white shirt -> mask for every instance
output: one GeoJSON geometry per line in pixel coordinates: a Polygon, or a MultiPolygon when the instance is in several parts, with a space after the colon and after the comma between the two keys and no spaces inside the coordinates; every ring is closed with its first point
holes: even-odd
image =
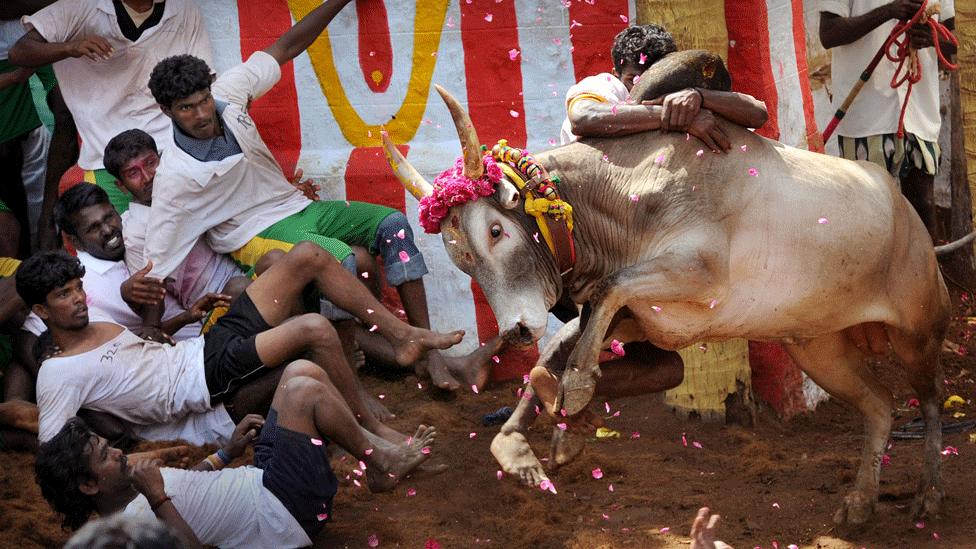
{"type": "MultiPolygon", "coordinates": [[[[907,90],[907,83],[895,89],[889,87],[897,64],[883,57],[876,69],[848,110],[836,130],[839,135],[850,137],[863,137],[897,132],[901,107],[907,90]]],[[[922,80],[914,85],[904,119],[905,131],[927,141],[937,142],[941,121],[939,95],[938,62],[934,47],[918,51],[922,72],[922,80]]],[[[840,107],[870,61],[884,43],[897,22],[890,20],[855,42],[831,49],[831,77],[833,85],[833,104],[835,109],[840,107]]],[[[820,0],[820,11],[847,17],[859,16],[889,2],[882,0],[820,0]]],[[[954,0],[940,0],[942,21],[954,17],[954,0]]]]}
{"type": "MultiPolygon", "coordinates": [[[[174,297],[182,309],[188,309],[199,299],[211,292],[220,293],[230,279],[245,274],[229,257],[214,252],[203,239],[199,237],[186,258],[167,280],[167,297],[174,297]]],[[[125,247],[125,262],[130,272],[136,272],[147,264],[144,251],[150,212],[150,208],[132,201],[128,210],[122,214],[123,232],[125,247]]]]}
{"type": "MultiPolygon", "coordinates": [[[[165,491],[174,506],[203,545],[231,548],[288,548],[309,546],[312,542],[297,521],[274,495],[263,486],[263,470],[254,467],[246,466],[213,471],[192,471],[168,468],[160,468],[165,491]]],[[[140,494],[123,510],[125,514],[147,517],[155,517],[145,497],[140,494]]]]}
{"type": "MultiPolygon", "coordinates": [[[[79,250],[76,256],[85,268],[85,274],[81,281],[88,297],[88,304],[107,314],[113,321],[133,331],[139,330],[143,323],[141,317],[135,313],[123,299],[121,295],[121,286],[131,275],[124,261],[113,261],[103,260],[79,250]]],[[[164,299],[165,308],[164,320],[167,320],[185,311],[179,302],[168,292],[164,299]]],[[[172,336],[177,341],[199,336],[201,328],[201,322],[194,322],[183,327],[172,336]]]]}
{"type": "Polygon", "coordinates": [[[198,8],[193,0],[167,0],[161,22],[144,32],[135,43],[122,36],[112,0],[60,0],[34,14],[23,18],[24,24],[30,23],[48,42],[59,43],[100,35],[116,50],[109,60],[91,61],[85,57],[64,59],[54,64],[55,73],[66,103],[73,116],[82,140],[79,164],[83,169],[92,170],[103,168],[102,158],[105,147],[110,139],[125,129],[138,128],[151,134],[161,148],[168,146],[172,141],[169,119],[162,113],[148,88],[149,75],[157,63],[167,57],[180,54],[190,54],[202,59],[212,67],[213,56],[210,41],[198,8]]]}
{"type": "Polygon", "coordinates": [[[200,162],[174,145],[163,155],[154,180],[150,221],[153,228],[146,238],[145,257],[153,262],[152,276],[166,277],[172,274],[188,255],[200,236],[206,234],[208,243],[215,252],[225,254],[239,249],[260,232],[282,219],[304,209],[312,202],[287,181],[273,156],[261,138],[246,110],[249,100],[259,98],[280,79],[280,67],[272,56],[258,50],[246,62],[223,73],[212,86],[213,96],[227,102],[222,117],[223,126],[232,132],[243,152],[218,161],[200,162]]]}
{"type": "Polygon", "coordinates": [[[625,86],[620,80],[610,73],[603,73],[587,77],[568,89],[565,100],[567,116],[562,125],[560,133],[560,144],[564,145],[576,141],[579,137],[572,133],[570,120],[568,114],[576,101],[585,99],[608,103],[612,105],[616,105],[630,102],[630,96],[625,86]]]}
{"type": "Polygon", "coordinates": [[[4,21],[0,21],[0,61],[8,58],[9,51],[13,46],[25,33],[23,26],[16,20],[8,20],[4,21]]]}
{"type": "Polygon", "coordinates": [[[39,416],[39,441],[49,440],[82,408],[108,413],[136,426],[149,426],[153,428],[135,431],[152,434],[155,439],[175,440],[181,438],[195,444],[228,440],[235,427],[223,406],[212,409],[204,372],[204,337],[190,339],[171,345],[143,340],[124,328],[119,335],[91,351],[71,356],[55,356],[44,361],[39,370],[36,387],[39,416]],[[192,414],[202,416],[188,421],[180,421],[192,414]],[[172,424],[170,429],[163,424],[172,424]]]}

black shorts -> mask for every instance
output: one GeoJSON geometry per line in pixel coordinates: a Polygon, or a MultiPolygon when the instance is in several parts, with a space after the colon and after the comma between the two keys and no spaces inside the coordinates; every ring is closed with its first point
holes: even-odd
{"type": "Polygon", "coordinates": [[[331,520],[333,499],[337,491],[338,481],[331,468],[327,453],[328,439],[318,439],[322,445],[315,444],[308,435],[278,427],[276,410],[271,407],[254,449],[254,465],[263,470],[263,485],[276,496],[312,539],[324,528],[326,521],[331,520]]]}
{"type": "Polygon", "coordinates": [[[216,405],[230,396],[245,383],[270,371],[260,359],[256,350],[256,335],[271,329],[245,291],[231,305],[228,312],[205,334],[204,359],[205,378],[212,404],[216,405]]]}

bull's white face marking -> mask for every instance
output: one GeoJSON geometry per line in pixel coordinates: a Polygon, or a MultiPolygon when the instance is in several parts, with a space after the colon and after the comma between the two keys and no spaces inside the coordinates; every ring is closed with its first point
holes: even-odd
{"type": "Polygon", "coordinates": [[[548,317],[548,310],[543,283],[538,277],[533,253],[529,246],[538,246],[523,230],[521,226],[504,216],[494,202],[483,199],[453,207],[442,231],[445,248],[454,263],[463,271],[474,278],[485,293],[498,322],[501,334],[516,329],[520,324],[529,329],[536,340],[544,335],[548,317]],[[455,215],[458,219],[457,227],[452,226],[455,215]]]}

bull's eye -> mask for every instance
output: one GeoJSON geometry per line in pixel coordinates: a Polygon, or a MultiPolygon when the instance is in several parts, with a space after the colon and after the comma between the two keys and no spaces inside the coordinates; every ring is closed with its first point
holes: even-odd
{"type": "Polygon", "coordinates": [[[497,239],[503,234],[503,230],[501,226],[496,223],[490,229],[490,234],[493,239],[497,239]]]}

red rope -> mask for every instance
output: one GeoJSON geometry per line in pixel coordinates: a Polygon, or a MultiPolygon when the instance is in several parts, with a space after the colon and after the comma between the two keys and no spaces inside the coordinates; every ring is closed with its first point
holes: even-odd
{"type": "Polygon", "coordinates": [[[907,82],[908,87],[900,113],[898,131],[899,138],[904,137],[904,117],[912,90],[913,85],[922,79],[921,63],[916,52],[910,43],[909,30],[916,24],[928,25],[931,31],[933,46],[936,51],[938,59],[948,70],[957,70],[957,65],[950,63],[943,54],[941,50],[940,38],[944,38],[958,47],[958,40],[945,26],[926,14],[928,0],[923,1],[918,11],[910,20],[900,22],[892,31],[884,45],[885,54],[888,59],[898,64],[890,84],[892,88],[896,88],[907,82]],[[892,53],[892,45],[897,46],[892,53]]]}

